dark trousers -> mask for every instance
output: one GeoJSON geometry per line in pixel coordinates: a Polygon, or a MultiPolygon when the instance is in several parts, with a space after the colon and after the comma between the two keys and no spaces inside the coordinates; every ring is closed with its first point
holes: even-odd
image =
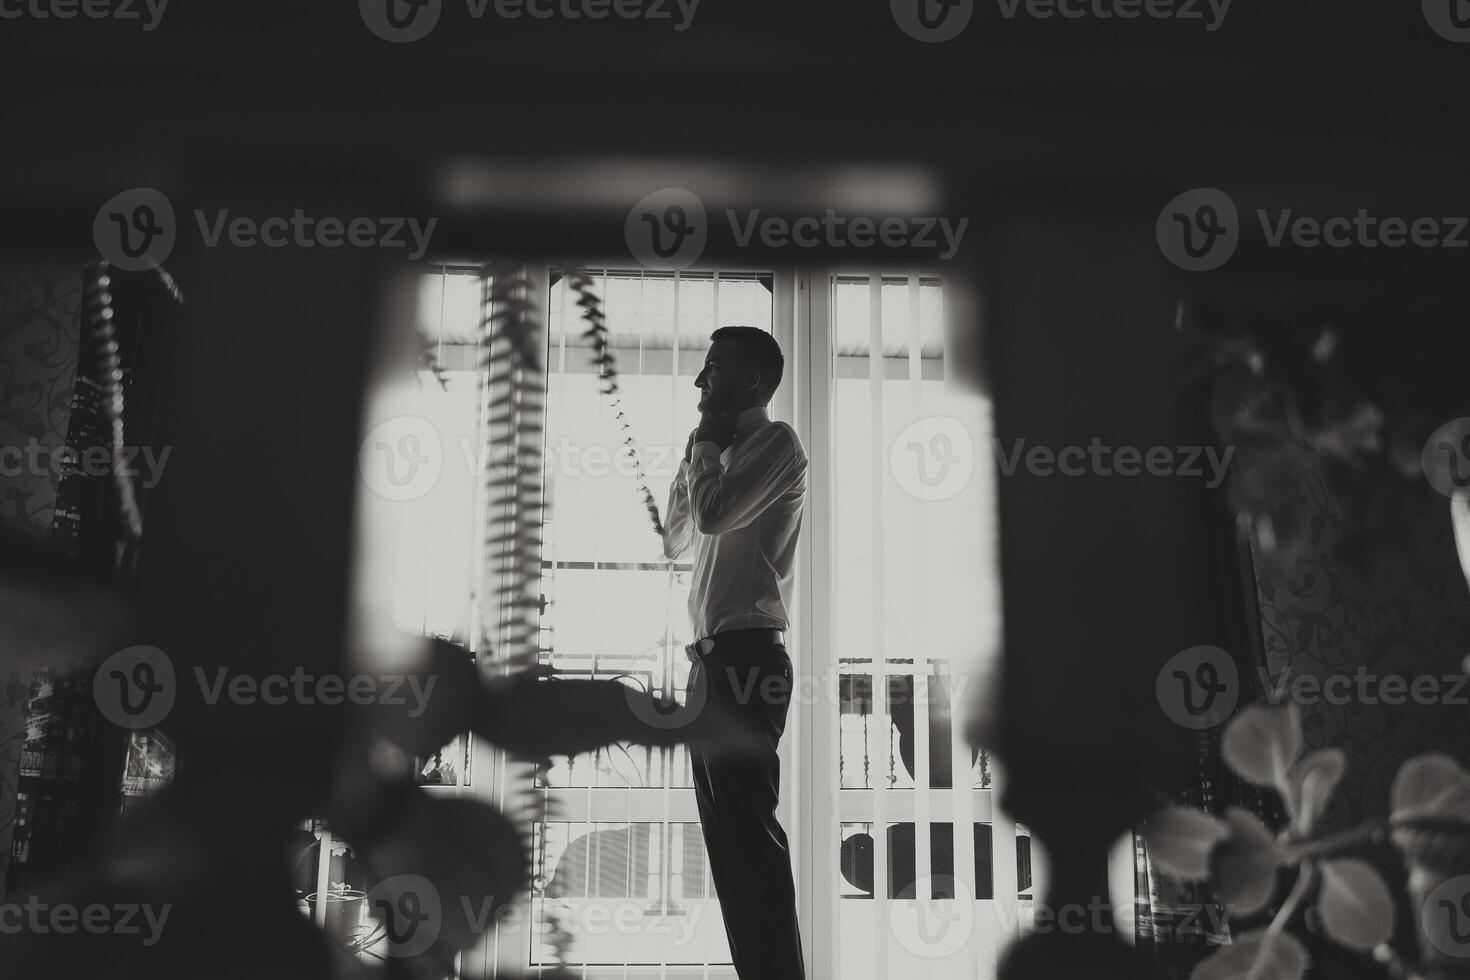
{"type": "Polygon", "coordinates": [[[739,748],[690,747],[694,786],[703,834],[737,975],[743,980],[805,980],[788,840],[776,816],[780,769],[777,748],[784,730],[792,688],[792,664],[784,644],[763,640],[716,638],[715,648],[690,667],[689,690],[692,704],[696,683],[708,685],[703,695],[730,708],[732,716],[744,720],[754,738],[741,739],[739,748]]]}

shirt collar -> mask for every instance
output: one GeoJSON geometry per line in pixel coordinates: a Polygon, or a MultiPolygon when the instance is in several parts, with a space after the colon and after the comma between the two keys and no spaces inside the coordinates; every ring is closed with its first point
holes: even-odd
{"type": "Polygon", "coordinates": [[[771,420],[767,408],[763,406],[755,406],[739,411],[735,417],[736,434],[743,435],[771,420]]]}

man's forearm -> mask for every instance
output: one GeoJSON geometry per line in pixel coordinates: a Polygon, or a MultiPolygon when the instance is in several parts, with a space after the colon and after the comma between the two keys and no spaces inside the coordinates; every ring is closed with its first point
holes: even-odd
{"type": "Polygon", "coordinates": [[[801,477],[806,462],[788,431],[773,429],[741,451],[726,469],[719,453],[708,443],[696,442],[688,471],[689,501],[695,528],[706,535],[716,535],[746,526],[753,521],[801,477]]]}
{"type": "Polygon", "coordinates": [[[674,560],[682,556],[687,550],[692,540],[692,528],[691,507],[687,479],[688,461],[680,462],[679,470],[670,488],[666,510],[667,517],[664,529],[664,554],[667,559],[674,560]]]}

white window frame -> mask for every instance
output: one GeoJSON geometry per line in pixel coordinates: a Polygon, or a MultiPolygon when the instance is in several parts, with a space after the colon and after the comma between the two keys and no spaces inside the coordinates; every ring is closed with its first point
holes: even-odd
{"type": "MultiPolygon", "coordinates": [[[[823,685],[812,708],[794,702],[781,745],[781,788],[778,815],[790,834],[803,949],[810,980],[838,980],[841,886],[838,843],[843,822],[916,820],[915,807],[898,804],[901,794],[917,795],[918,789],[895,790],[882,802],[876,789],[840,789],[838,767],[839,723],[833,592],[835,549],[833,508],[809,504],[804,514],[796,577],[796,592],[788,641],[797,673],[823,685]]],[[[807,267],[758,270],[772,273],[772,332],[787,355],[787,380],[773,398],[773,417],[789,420],[808,449],[810,501],[830,501],[834,492],[832,421],[834,388],[833,285],[838,276],[908,274],[907,270],[807,267]]],[[[975,888],[971,823],[990,822],[995,899],[980,914],[993,913],[999,923],[1019,923],[1016,871],[1016,827],[995,804],[1002,774],[996,773],[990,790],[944,790],[951,804],[930,805],[929,818],[954,824],[956,878],[975,888]]],[[[497,806],[517,806],[506,787],[527,785],[530,766],[510,761],[492,746],[482,744],[473,748],[471,786],[430,787],[430,792],[482,797],[497,806]]],[[[530,970],[523,932],[497,951],[493,930],[482,948],[463,955],[460,976],[480,980],[530,970]]],[[[697,820],[690,789],[687,805],[670,806],[664,794],[600,789],[601,799],[621,799],[615,821],[697,820]]],[[[669,978],[734,978],[731,966],[594,966],[573,968],[591,980],[665,980],[669,978]]],[[[881,914],[888,900],[878,871],[884,835],[875,834],[875,901],[881,914]]],[[[971,770],[968,754],[956,746],[952,769],[956,777],[971,770]]],[[[594,815],[575,805],[562,809],[559,819],[584,822],[594,815]]],[[[1045,857],[1033,851],[1033,873],[1039,885],[1045,857]]],[[[885,948],[887,930],[877,930],[875,955],[885,948]]],[[[529,921],[529,899],[523,899],[522,921],[529,921]]],[[[532,298],[546,310],[545,293],[532,298]]],[[[919,868],[928,866],[927,848],[920,859],[919,868]]],[[[721,267],[720,272],[753,271],[721,267]]],[[[547,278],[537,275],[538,290],[547,278]]]]}
{"type": "MultiPolygon", "coordinates": [[[[597,789],[598,799],[616,812],[607,816],[591,814],[581,788],[569,788],[559,802],[559,822],[688,822],[698,826],[699,820],[692,788],[674,788],[658,793],[642,790],[597,789]]],[[[471,766],[473,775],[470,787],[434,787],[434,791],[450,795],[468,794],[503,809],[524,805],[510,788],[530,785],[533,766],[510,759],[503,751],[474,737],[471,766]]],[[[461,955],[458,974],[464,980],[491,980],[499,976],[530,974],[539,968],[530,964],[524,933],[517,933],[509,942],[499,943],[494,930],[489,930],[482,945],[461,955]]],[[[594,980],[735,980],[734,968],[728,964],[703,965],[622,965],[571,966],[579,975],[594,980]]],[[[794,304],[780,302],[784,291],[789,298],[794,280],[794,271],[701,264],[686,270],[693,273],[772,274],[772,333],[787,351],[794,331],[794,304]]],[[[793,828],[792,798],[797,760],[790,731],[781,741],[782,787],[778,813],[784,827],[793,828]]],[[[547,289],[549,267],[530,267],[534,294],[530,298],[538,309],[549,310],[547,289]]],[[[791,385],[783,383],[773,400],[773,417],[793,419],[794,398],[791,385]]],[[[584,266],[595,275],[604,268],[620,272],[628,267],[626,260],[584,266]]],[[[530,895],[518,899],[519,922],[531,922],[530,895]]]]}
{"type": "MultiPolygon", "coordinates": [[[[841,789],[838,769],[839,703],[834,590],[836,551],[833,507],[809,508],[803,526],[797,609],[803,668],[826,684],[819,703],[830,706],[824,725],[805,717],[804,758],[810,760],[814,778],[799,782],[798,811],[805,816],[794,848],[799,869],[797,888],[809,980],[838,980],[841,960],[840,902],[841,882],[838,842],[843,823],[919,821],[918,795],[928,792],[928,820],[953,824],[955,878],[975,892],[972,824],[978,822],[991,824],[993,899],[979,901],[979,920],[1019,924],[1015,824],[998,807],[1001,773],[994,770],[990,789],[962,790],[960,776],[973,768],[966,750],[955,740],[951,770],[956,786],[944,791],[927,790],[927,766],[917,765],[915,787],[881,794],[875,789],[841,789]]],[[[810,499],[831,501],[835,492],[832,425],[836,377],[832,291],[838,278],[860,277],[933,276],[932,270],[844,267],[806,267],[796,275],[797,313],[794,325],[798,353],[797,430],[810,452],[810,499]]],[[[874,898],[882,921],[886,898],[886,834],[874,834],[874,898]]],[[[922,876],[929,863],[927,832],[917,833],[916,873],[922,876]]],[[[878,929],[873,938],[875,956],[886,958],[887,929],[878,929]]],[[[886,681],[874,680],[875,704],[886,696],[886,681]]],[[[979,975],[990,975],[988,963],[979,975]]]]}

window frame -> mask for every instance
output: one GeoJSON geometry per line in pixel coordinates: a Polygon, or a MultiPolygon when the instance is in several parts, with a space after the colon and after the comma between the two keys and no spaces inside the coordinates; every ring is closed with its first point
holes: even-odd
{"type": "MultiPolygon", "coordinates": [[[[781,745],[780,819],[790,834],[803,948],[811,980],[835,980],[840,967],[842,885],[839,848],[843,823],[870,821],[876,808],[885,822],[918,816],[903,805],[884,814],[876,806],[879,789],[840,789],[838,667],[835,646],[835,518],[832,507],[808,505],[803,515],[789,643],[797,671],[820,683],[815,709],[794,704],[781,745]]],[[[834,291],[838,279],[856,276],[934,276],[933,271],[809,266],[755,270],[696,265],[690,271],[772,274],[772,332],[787,354],[786,380],[772,402],[772,417],[789,420],[807,448],[810,461],[809,500],[830,501],[835,491],[833,423],[837,370],[833,323],[834,291]]],[[[996,805],[1003,775],[997,770],[990,789],[930,790],[954,798],[948,821],[957,828],[976,822],[990,823],[995,898],[988,900],[998,921],[1019,924],[1015,825],[996,805]]],[[[602,800],[618,800],[618,820],[697,820],[690,789],[672,787],[659,794],[615,789],[596,790],[602,800]],[[688,796],[687,805],[669,806],[667,800],[676,791],[688,796]]],[[[472,794],[489,796],[495,805],[517,805],[511,787],[529,785],[530,766],[510,760],[488,744],[473,752],[472,794]]],[[[501,945],[491,929],[482,948],[462,956],[461,977],[486,980],[510,972],[532,970],[523,933],[501,945]]],[[[592,980],[652,980],[689,977],[734,978],[731,966],[574,966],[592,980]]],[[[973,847],[959,843],[971,835],[955,831],[955,876],[975,890],[973,847]]],[[[532,280],[540,292],[531,299],[549,311],[547,267],[536,267],[532,280]]],[[[575,805],[558,818],[581,823],[605,818],[575,805]]],[[[954,774],[969,772],[969,759],[955,748],[954,774]]],[[[1042,880],[1045,856],[1032,852],[1037,883],[1042,880]]],[[[891,941],[884,930],[877,930],[875,956],[891,941]]],[[[890,899],[877,887],[873,903],[879,913],[890,899]]],[[[530,922],[528,896],[522,899],[521,922],[530,922]]],[[[440,792],[463,793],[464,787],[444,787],[440,792]]],[[[609,270],[621,271],[627,263],[608,263],[609,270]]],[[[945,820],[942,806],[932,819],[945,820]]]]}
{"type": "MultiPolygon", "coordinates": [[[[558,822],[585,823],[616,822],[699,823],[692,787],[674,787],[658,791],[630,789],[570,787],[560,791],[558,822]],[[604,816],[593,812],[587,801],[594,792],[599,802],[618,812],[604,816]]],[[[501,749],[487,743],[473,750],[471,787],[443,787],[438,790],[453,795],[465,790],[501,809],[518,807],[517,788],[531,787],[534,765],[510,759],[501,749]]],[[[531,963],[523,931],[502,943],[496,929],[489,929],[481,944],[461,955],[458,975],[466,980],[491,980],[498,976],[530,973],[540,969],[531,963]]],[[[689,965],[648,965],[574,965],[570,967],[591,980],[679,980],[697,978],[712,980],[736,980],[731,964],[689,965]]],[[[793,294],[794,270],[717,266],[700,263],[680,272],[772,276],[772,333],[788,351],[795,331],[793,303],[780,300],[793,294]]],[[[782,781],[779,814],[784,826],[793,827],[792,796],[796,789],[794,769],[798,764],[790,735],[781,742],[782,781]]],[[[550,265],[529,266],[532,294],[528,298],[536,308],[550,312],[550,265]]],[[[772,417],[793,419],[794,398],[791,385],[783,384],[772,401],[772,417]]],[[[517,898],[517,916],[520,923],[533,923],[530,893],[517,898]]],[[[583,267],[595,273],[630,271],[626,262],[592,263],[583,267]]],[[[549,339],[544,321],[539,342],[544,346],[549,339]]],[[[673,356],[677,358],[679,346],[676,338],[673,356]]],[[[692,383],[693,375],[677,374],[692,383]]]]}

